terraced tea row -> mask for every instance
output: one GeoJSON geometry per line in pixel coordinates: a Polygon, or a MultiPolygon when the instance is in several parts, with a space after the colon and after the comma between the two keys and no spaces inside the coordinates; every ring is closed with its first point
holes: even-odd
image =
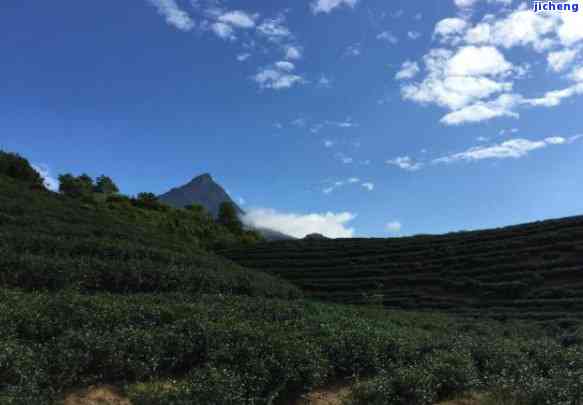
{"type": "Polygon", "coordinates": [[[246,267],[258,269],[283,277],[299,286],[313,297],[344,303],[381,303],[388,308],[403,308],[424,310],[437,309],[473,316],[483,314],[505,318],[511,317],[541,319],[566,318],[583,318],[583,217],[573,217],[490,230],[454,233],[438,236],[421,236],[386,239],[354,239],[289,241],[265,243],[244,249],[229,249],[221,251],[223,255],[246,267]]]}

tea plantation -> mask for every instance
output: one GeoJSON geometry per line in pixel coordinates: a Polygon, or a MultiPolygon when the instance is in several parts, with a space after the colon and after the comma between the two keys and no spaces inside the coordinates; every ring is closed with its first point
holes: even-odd
{"type": "MultiPolygon", "coordinates": [[[[249,246],[250,242],[197,212],[138,205],[123,199],[73,198],[47,191],[5,169],[0,158],[0,401],[1,405],[62,404],[69,394],[92,385],[110,384],[120,389],[126,399],[137,405],[222,404],[279,405],[315,388],[340,381],[354,385],[349,404],[430,405],[470,393],[479,393],[483,404],[572,405],[583,403],[583,330],[579,328],[574,310],[570,312],[574,321],[543,328],[535,323],[511,320],[471,319],[439,314],[319,302],[302,298],[302,291],[288,282],[256,270],[248,270],[212,252],[218,248],[246,243],[246,248],[232,248],[228,253],[250,251],[250,263],[258,263],[259,254],[273,263],[284,262],[298,271],[316,256],[326,259],[331,246],[365,245],[363,241],[324,242],[320,245],[284,244],[249,246]],[[295,265],[289,257],[293,247],[301,258],[295,265]]],[[[544,224],[545,230],[557,226],[549,241],[563,247],[568,242],[558,235],[567,230],[576,231],[580,222],[575,219],[564,222],[544,224]]],[[[393,257],[412,257],[405,245],[417,246],[418,239],[409,239],[398,253],[398,241],[372,241],[370,246],[390,246],[393,257]]],[[[577,245],[545,263],[574,261],[579,251],[577,245]]],[[[367,248],[349,260],[365,260],[375,249],[367,248]]],[[[455,294],[467,300],[471,296],[460,287],[455,294]]],[[[546,280],[529,289],[529,294],[545,286],[546,280]]],[[[500,257],[510,255],[508,239],[500,257]]],[[[469,277],[471,281],[489,283],[487,279],[469,277]]],[[[349,299],[348,288],[337,289],[349,299]]],[[[307,293],[323,291],[311,287],[307,293]]],[[[415,251],[420,261],[423,250],[415,251]]],[[[387,258],[385,249],[378,258],[387,258]]],[[[307,278],[296,280],[303,286],[307,278]]]]}
{"type": "Polygon", "coordinates": [[[487,316],[499,319],[517,318],[541,321],[578,320],[583,317],[583,217],[573,217],[491,230],[453,233],[441,236],[421,236],[387,239],[355,239],[283,241],[256,245],[250,248],[224,250],[223,255],[246,267],[260,269],[282,277],[301,287],[310,297],[344,303],[382,303],[385,307],[421,310],[438,310],[473,317],[487,316]]]}

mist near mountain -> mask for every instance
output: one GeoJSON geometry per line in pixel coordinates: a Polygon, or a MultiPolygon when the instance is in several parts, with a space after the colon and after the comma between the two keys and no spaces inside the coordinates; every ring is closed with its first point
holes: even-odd
{"type": "MultiPolygon", "coordinates": [[[[221,185],[216,182],[208,172],[194,178],[185,185],[174,188],[158,197],[160,201],[176,208],[182,208],[188,205],[197,204],[203,206],[214,218],[218,217],[220,206],[223,202],[228,202],[233,204],[239,216],[244,220],[245,212],[238,206],[221,185]]],[[[256,230],[268,241],[285,240],[296,239],[279,231],[260,226],[255,226],[244,221],[248,228],[256,230]]]]}

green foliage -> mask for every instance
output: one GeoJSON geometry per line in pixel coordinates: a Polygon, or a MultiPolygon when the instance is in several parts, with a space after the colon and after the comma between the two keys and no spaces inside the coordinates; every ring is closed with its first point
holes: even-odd
{"type": "Polygon", "coordinates": [[[38,172],[34,169],[26,159],[15,153],[8,153],[0,150],[0,175],[8,176],[14,179],[28,183],[34,186],[42,186],[43,182],[42,178],[38,172]]]}
{"type": "Polygon", "coordinates": [[[119,192],[118,188],[111,178],[103,175],[96,179],[94,189],[95,192],[104,194],[109,195],[115,194],[119,192]]]}
{"type": "Polygon", "coordinates": [[[68,173],[68,174],[59,175],[58,179],[59,181],[59,191],[65,195],[70,197],[77,198],[92,196],[94,186],[92,178],[86,174],[83,174],[79,176],[74,176],[68,173]]]}
{"type": "Polygon", "coordinates": [[[218,223],[224,226],[228,229],[235,234],[241,234],[243,231],[243,225],[241,221],[238,216],[236,208],[234,204],[230,202],[224,202],[220,204],[218,216],[218,223]]]}
{"type": "Polygon", "coordinates": [[[134,206],[141,208],[152,210],[162,211],[169,208],[160,202],[155,194],[148,192],[140,192],[137,196],[134,202],[134,206]]]}

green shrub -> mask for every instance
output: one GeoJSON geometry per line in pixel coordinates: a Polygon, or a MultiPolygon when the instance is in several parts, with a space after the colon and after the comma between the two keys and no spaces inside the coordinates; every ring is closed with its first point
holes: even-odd
{"type": "Polygon", "coordinates": [[[478,384],[478,374],[471,355],[468,351],[462,349],[453,351],[440,350],[433,353],[428,358],[426,366],[429,373],[431,373],[435,381],[436,387],[436,392],[438,399],[451,399],[475,388],[478,384]]]}
{"type": "Polygon", "coordinates": [[[0,150],[0,175],[7,176],[17,180],[26,182],[34,186],[43,186],[43,180],[39,173],[30,164],[28,160],[15,153],[8,153],[0,150]]]}
{"type": "Polygon", "coordinates": [[[405,366],[383,374],[377,377],[372,380],[356,386],[349,399],[349,403],[353,405],[363,405],[367,404],[376,405],[432,405],[437,398],[436,383],[432,374],[424,367],[420,365],[414,365],[412,366],[405,366]]]}

